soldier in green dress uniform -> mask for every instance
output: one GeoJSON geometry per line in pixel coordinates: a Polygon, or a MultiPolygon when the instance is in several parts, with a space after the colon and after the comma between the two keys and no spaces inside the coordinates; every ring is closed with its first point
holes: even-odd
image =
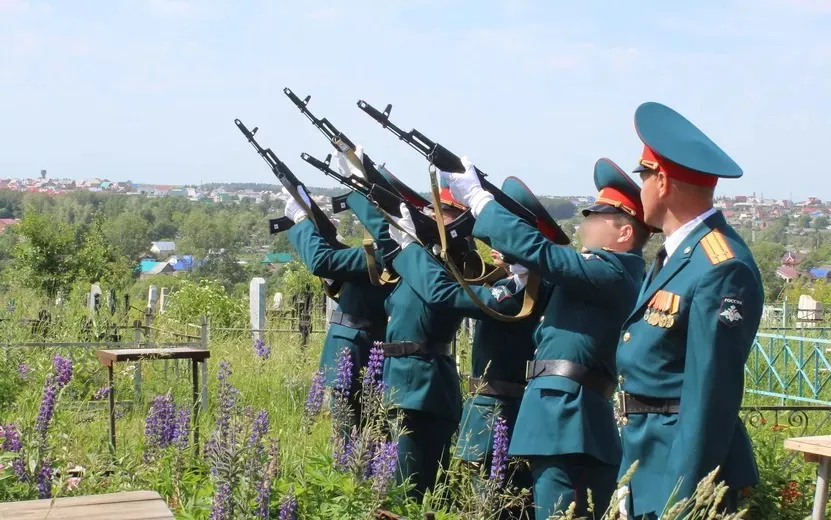
{"type": "Polygon", "coordinates": [[[668,503],[690,496],[702,478],[719,466],[721,479],[729,485],[726,508],[734,511],[740,490],[759,481],[749,436],[738,415],[743,396],[744,368],[759,324],[764,298],[759,271],[748,247],[713,204],[713,193],[718,178],[739,178],[743,172],[732,159],[687,119],[664,105],[649,102],[640,106],[635,113],[635,127],[645,147],[637,171],[642,179],[641,195],[647,224],[661,228],[667,237],[645,281],[633,311],[623,324],[616,362],[620,373],[623,458],[621,472],[636,460],[640,463],[629,485],[628,512],[636,517],[658,518],[668,503]]]}
{"type": "MultiPolygon", "coordinates": [[[[361,416],[360,386],[360,368],[366,365],[373,342],[384,340],[387,319],[383,304],[391,291],[391,285],[378,286],[371,284],[368,272],[369,265],[364,249],[360,247],[337,249],[327,242],[294,199],[284,193],[281,198],[286,201],[285,214],[296,223],[288,232],[288,237],[298,253],[301,260],[313,274],[322,278],[342,282],[336,310],[332,313],[321,356],[320,369],[324,372],[326,384],[331,387],[335,380],[338,355],[345,348],[349,348],[354,366],[349,399],[352,420],[357,424],[361,416]]],[[[364,224],[380,242],[389,241],[392,247],[396,247],[389,237],[387,222],[379,215],[365,220],[364,224]]],[[[374,261],[378,267],[384,267],[384,259],[377,250],[374,261]]],[[[357,194],[351,194],[347,199],[347,205],[356,200],[361,200],[357,194]]],[[[301,189],[301,194],[308,202],[308,195],[301,189]]]]}
{"type": "MultiPolygon", "coordinates": [[[[501,321],[490,316],[483,311],[433,255],[415,243],[402,250],[393,263],[395,270],[426,304],[432,309],[478,320],[472,346],[472,373],[467,385],[472,395],[465,401],[454,455],[467,463],[477,475],[485,464],[484,474],[498,479],[504,468],[492,468],[494,445],[494,426],[497,418],[502,418],[507,428],[507,436],[499,441],[505,443],[505,448],[513,430],[525,386],[526,365],[534,356],[533,334],[539,323],[547,298],[548,284],[543,284],[535,298],[539,302],[528,317],[516,322],[501,321]]],[[[482,304],[505,315],[517,315],[523,306],[528,270],[508,259],[510,276],[495,282],[491,288],[480,286],[470,287],[482,304]]],[[[569,240],[542,205],[519,179],[510,177],[503,183],[502,190],[509,196],[535,213],[537,217],[545,221],[549,239],[555,243],[568,244],[569,240]]],[[[527,489],[533,487],[530,472],[525,465],[508,474],[511,486],[527,489]]],[[[497,464],[503,465],[508,459],[503,455],[497,464]]],[[[498,262],[503,262],[501,253],[497,253],[498,262]]],[[[507,517],[513,512],[507,511],[503,513],[507,517]]]]}
{"type": "Polygon", "coordinates": [[[602,158],[595,166],[594,181],[600,192],[595,204],[585,211],[579,234],[584,248],[581,252],[554,243],[533,227],[511,214],[482,189],[474,166],[465,159],[465,173],[441,173],[448,181],[455,196],[470,207],[477,218],[473,235],[489,240],[492,246],[538,274],[553,285],[540,325],[535,333],[536,355],[527,368],[528,384],[522,401],[510,447],[510,454],[530,459],[534,482],[534,498],[537,516],[543,519],[575,502],[577,515],[587,515],[588,489],[592,491],[595,514],[601,516],[614,490],[621,456],[619,436],[610,399],[616,386],[615,352],[621,326],[635,304],[645,268],[641,250],[651,233],[644,223],[637,185],[611,161],[602,158]]]}

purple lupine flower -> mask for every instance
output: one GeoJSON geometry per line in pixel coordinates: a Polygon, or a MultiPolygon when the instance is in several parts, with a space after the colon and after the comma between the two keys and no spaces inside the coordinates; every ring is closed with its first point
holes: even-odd
{"type": "Polygon", "coordinates": [[[269,416],[267,410],[261,409],[254,418],[252,425],[252,431],[249,440],[249,446],[256,446],[267,433],[269,428],[269,416]]]}
{"type": "Polygon", "coordinates": [[[230,384],[229,379],[232,373],[229,361],[221,361],[218,374],[219,390],[218,395],[219,411],[216,424],[222,441],[226,440],[228,436],[232,410],[237,402],[237,398],[238,390],[230,384]]]}
{"type": "Polygon", "coordinates": [[[220,484],[217,488],[214,496],[209,517],[209,520],[230,520],[232,517],[232,489],[230,484],[226,482],[220,484]]]}
{"type": "Polygon", "coordinates": [[[46,437],[47,430],[53,416],[56,398],[58,389],[51,374],[46,380],[39,412],[36,422],[35,430],[42,438],[46,437]]]}
{"type": "Polygon", "coordinates": [[[111,391],[111,387],[107,386],[106,386],[99,388],[95,393],[92,400],[102,400],[108,397],[111,391]]]}
{"type": "Polygon", "coordinates": [[[145,432],[148,448],[152,451],[165,448],[170,445],[174,438],[175,424],[175,406],[171,394],[169,393],[154,398],[145,422],[145,432]]]}
{"type": "Polygon", "coordinates": [[[73,371],[73,364],[71,360],[63,357],[58,354],[56,354],[53,359],[53,364],[55,376],[55,380],[58,387],[62,388],[68,384],[72,377],[73,371]]]}
{"type": "Polygon", "coordinates": [[[29,476],[26,469],[26,465],[24,460],[22,456],[13,460],[12,465],[13,470],[18,480],[19,481],[24,483],[29,481],[29,476]]]}
{"type": "Polygon", "coordinates": [[[283,500],[281,504],[280,509],[279,520],[296,520],[297,501],[295,496],[290,492],[283,500]]]}
{"type": "Polygon", "coordinates": [[[353,455],[358,448],[359,450],[360,439],[357,428],[353,427],[349,437],[339,436],[334,439],[334,468],[344,470],[348,467],[353,455]]]}
{"type": "Polygon", "coordinates": [[[374,346],[370,350],[368,363],[363,381],[364,388],[377,388],[381,381],[383,371],[384,357],[384,351],[380,346],[380,342],[375,342],[374,346]]]}
{"type": "Polygon", "coordinates": [[[259,338],[255,340],[254,345],[255,354],[261,359],[266,360],[270,358],[271,352],[271,347],[267,345],[263,339],[259,338]]]}
{"type": "Polygon", "coordinates": [[[305,414],[307,418],[313,418],[317,416],[323,405],[325,377],[323,371],[319,370],[314,374],[310,388],[307,397],[305,405],[305,414]]]}
{"type": "Polygon", "coordinates": [[[0,427],[0,430],[3,434],[2,450],[9,452],[19,452],[22,448],[22,443],[19,430],[18,430],[16,425],[12,424],[7,424],[7,425],[0,427]]]}
{"type": "Polygon", "coordinates": [[[185,405],[178,408],[174,421],[174,428],[172,438],[172,444],[180,449],[186,448],[188,444],[190,431],[190,422],[191,416],[189,407],[185,405]]]}
{"type": "Polygon", "coordinates": [[[385,496],[394,477],[397,469],[398,453],[398,441],[389,441],[381,444],[376,451],[371,464],[371,473],[374,481],[372,488],[375,493],[379,496],[385,496]]]}
{"type": "Polygon", "coordinates": [[[345,398],[348,398],[350,393],[352,384],[353,364],[351,352],[348,348],[343,348],[338,355],[336,379],[334,385],[334,389],[345,398]]]}
{"type": "Polygon", "coordinates": [[[268,458],[263,470],[263,475],[262,479],[257,485],[257,492],[255,513],[255,517],[266,520],[270,518],[269,510],[271,494],[271,489],[272,483],[279,473],[279,445],[272,440],[269,445],[268,458]]]}
{"type": "Polygon", "coordinates": [[[37,476],[37,486],[39,498],[44,499],[51,498],[52,480],[54,472],[50,462],[45,458],[41,463],[37,476]]]}
{"type": "Polygon", "coordinates": [[[494,427],[494,440],[492,460],[490,474],[490,479],[500,486],[504,483],[507,466],[507,458],[509,443],[509,438],[507,422],[501,415],[496,420],[494,427]]]}
{"type": "Polygon", "coordinates": [[[21,362],[18,366],[18,373],[21,378],[25,378],[31,373],[31,369],[27,363],[23,362],[21,362]]]}

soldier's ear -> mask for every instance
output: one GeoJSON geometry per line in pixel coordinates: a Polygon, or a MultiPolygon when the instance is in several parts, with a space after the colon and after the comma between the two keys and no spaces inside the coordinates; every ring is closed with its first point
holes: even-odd
{"type": "Polygon", "coordinates": [[[656,184],[658,197],[662,199],[667,197],[669,195],[671,182],[665,172],[659,171],[656,176],[656,184]]]}

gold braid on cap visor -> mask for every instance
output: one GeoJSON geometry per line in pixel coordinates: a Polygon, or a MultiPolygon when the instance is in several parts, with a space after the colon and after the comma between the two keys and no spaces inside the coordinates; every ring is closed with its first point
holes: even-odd
{"type": "Polygon", "coordinates": [[[596,203],[601,203],[609,205],[623,211],[631,216],[636,217],[637,214],[635,210],[631,208],[619,201],[603,197],[599,197],[596,199],[596,203]]]}

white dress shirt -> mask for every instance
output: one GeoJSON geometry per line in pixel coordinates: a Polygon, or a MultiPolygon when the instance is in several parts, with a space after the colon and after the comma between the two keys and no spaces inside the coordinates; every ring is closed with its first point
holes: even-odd
{"type": "Polygon", "coordinates": [[[715,208],[711,208],[692,220],[686,223],[675,231],[665,239],[664,246],[667,254],[662,265],[666,265],[672,255],[692,231],[717,211],[715,208]]]}

